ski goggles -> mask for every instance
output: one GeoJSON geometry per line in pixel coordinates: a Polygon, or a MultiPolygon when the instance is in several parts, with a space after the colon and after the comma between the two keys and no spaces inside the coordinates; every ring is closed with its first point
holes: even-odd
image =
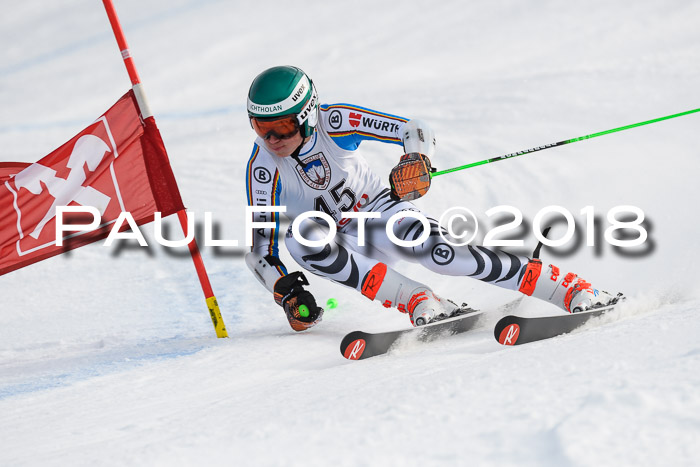
{"type": "Polygon", "coordinates": [[[300,126],[295,115],[287,115],[282,117],[272,118],[265,118],[251,117],[250,120],[252,127],[258,136],[266,140],[273,136],[279,139],[288,139],[294,137],[300,129],[300,126]]]}

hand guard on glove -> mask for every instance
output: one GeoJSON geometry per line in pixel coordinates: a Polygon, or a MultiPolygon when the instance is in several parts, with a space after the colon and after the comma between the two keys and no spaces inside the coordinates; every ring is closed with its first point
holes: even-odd
{"type": "Polygon", "coordinates": [[[312,294],[303,287],[310,284],[302,272],[293,272],[277,280],[274,286],[274,296],[275,300],[284,310],[290,325],[296,331],[303,331],[313,326],[321,321],[322,315],[324,310],[317,306],[316,302],[312,294]]]}
{"type": "Polygon", "coordinates": [[[390,177],[390,184],[392,197],[397,200],[409,201],[419,198],[427,193],[431,183],[430,173],[434,171],[428,157],[420,153],[415,152],[403,155],[397,165],[391,170],[390,177]]]}

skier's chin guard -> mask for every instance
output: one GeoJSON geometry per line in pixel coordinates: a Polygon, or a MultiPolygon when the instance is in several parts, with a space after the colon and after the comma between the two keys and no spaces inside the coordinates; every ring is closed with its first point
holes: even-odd
{"type": "Polygon", "coordinates": [[[429,159],[426,155],[416,152],[403,155],[397,165],[391,170],[390,177],[391,194],[394,199],[405,201],[410,201],[421,197],[426,194],[430,187],[431,183],[431,178],[430,174],[433,170],[429,159]]]}

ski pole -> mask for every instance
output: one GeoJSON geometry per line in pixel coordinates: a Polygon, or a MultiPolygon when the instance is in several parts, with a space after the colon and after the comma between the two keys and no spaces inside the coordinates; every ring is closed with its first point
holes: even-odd
{"type": "Polygon", "coordinates": [[[477,166],[508,159],[527,154],[584,140],[637,127],[694,113],[700,112],[700,108],[691,110],[667,116],[628,125],[587,135],[541,146],[503,155],[488,159],[452,168],[431,173],[431,178],[441,175],[466,169],[477,166]]]}

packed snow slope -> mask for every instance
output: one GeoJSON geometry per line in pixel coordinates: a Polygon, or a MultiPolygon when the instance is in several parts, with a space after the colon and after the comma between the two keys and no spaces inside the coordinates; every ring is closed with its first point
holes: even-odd
{"type": "MultiPolygon", "coordinates": [[[[630,298],[618,315],[567,336],[520,347],[501,347],[486,328],[428,345],[407,343],[384,357],[356,362],[344,360],[337,349],[344,334],[357,329],[376,331],[409,327],[408,317],[313,276],[311,289],[321,302],[334,297],[339,303],[312,332],[294,334],[272,299],[244,266],[244,248],[203,248],[203,255],[231,338],[217,340],[187,251],[165,249],[153,243],[152,225],[141,228],[152,246],[143,249],[131,241],[105,248],[101,242],[0,277],[0,465],[552,465],[696,465],[700,454],[700,328],[698,186],[700,113],[435,178],[429,194],[415,203],[436,217],[452,206],[467,206],[482,220],[477,243],[498,220],[485,215],[490,208],[511,204],[524,214],[524,225],[514,232],[528,252],[537,244],[531,228],[536,213],[553,204],[568,209],[576,220],[576,239],[557,249],[543,249],[544,260],[576,272],[605,290],[625,292],[630,298]],[[614,249],[603,238],[607,212],[618,205],[643,209],[648,240],[637,249],[614,249]],[[589,205],[598,217],[595,246],[587,246],[585,217],[580,212],[589,205]]],[[[310,73],[325,103],[346,102],[431,122],[439,140],[434,165],[442,169],[700,107],[700,3],[687,0],[555,2],[480,1],[400,2],[121,0],[115,2],[187,207],[203,221],[204,212],[212,212],[222,238],[244,240],[245,168],[254,136],[245,116],[246,91],[255,74],[272,65],[295,64],[310,73]]],[[[103,114],[130,86],[101,2],[87,0],[3,2],[0,28],[0,161],[37,161],[103,114]]],[[[408,264],[403,271],[432,285],[438,293],[492,311],[519,296],[466,278],[441,278],[408,264]]],[[[361,149],[374,169],[386,176],[401,154],[398,146],[367,143],[361,149]]],[[[515,311],[521,315],[558,314],[556,309],[526,297],[515,311]]],[[[561,223],[551,234],[556,239],[565,233],[561,223]]],[[[173,238],[181,231],[170,221],[173,238]]]]}

